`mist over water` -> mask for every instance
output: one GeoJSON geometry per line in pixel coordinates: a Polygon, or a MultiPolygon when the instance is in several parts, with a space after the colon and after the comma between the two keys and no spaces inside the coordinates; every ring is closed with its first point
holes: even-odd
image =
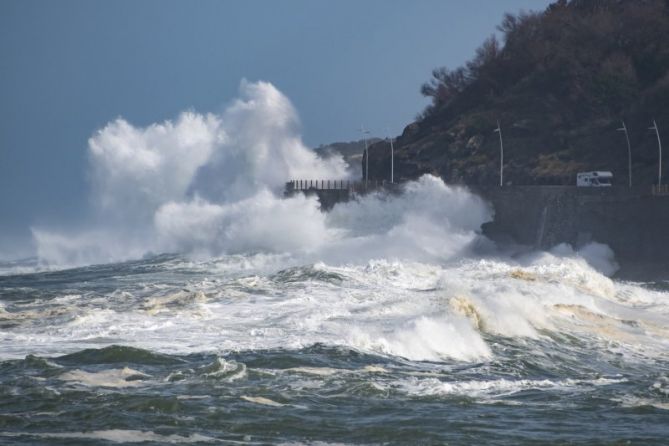
{"type": "Polygon", "coordinates": [[[371,193],[322,213],[315,197],[281,197],[285,181],[296,178],[347,179],[348,172],[342,158],[319,159],[300,140],[298,115],[288,99],[270,84],[242,82],[241,97],[219,115],[185,112],[173,121],[138,128],[119,118],[95,133],[89,141],[92,217],[87,230],[64,233],[42,228],[33,229],[40,265],[7,264],[0,283],[0,442],[164,443],[313,444],[318,442],[356,444],[403,443],[593,444],[625,441],[662,445],[669,434],[669,296],[665,282],[637,283],[614,281],[615,255],[607,246],[595,243],[577,248],[562,244],[546,252],[501,249],[480,234],[480,225],[492,219],[495,210],[477,196],[429,175],[404,185],[401,194],[371,193]]]}

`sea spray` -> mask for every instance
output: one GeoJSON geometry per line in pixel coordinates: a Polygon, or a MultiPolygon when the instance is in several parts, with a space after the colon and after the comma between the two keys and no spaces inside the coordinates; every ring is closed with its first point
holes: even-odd
{"type": "MultiPolygon", "coordinates": [[[[214,242],[212,253],[240,251],[238,246],[227,246],[227,241],[243,236],[241,224],[263,220],[267,226],[251,234],[261,236],[272,232],[269,219],[285,208],[284,222],[290,217],[295,229],[313,222],[315,203],[304,200],[283,204],[278,202],[284,182],[291,178],[347,178],[346,166],[341,157],[320,158],[304,145],[299,135],[299,119],[290,101],[270,83],[242,81],[241,98],[235,101],[220,115],[184,112],[176,119],[138,129],[120,117],[95,133],[89,140],[92,215],[90,227],[73,233],[53,231],[46,228],[32,228],[38,256],[42,263],[60,267],[133,259],[149,253],[201,250],[202,245],[214,242]],[[235,226],[219,228],[217,218],[236,219],[235,226]],[[244,207],[254,204],[251,214],[244,220],[244,207]],[[193,240],[184,240],[181,232],[188,232],[193,240]]],[[[277,240],[287,236],[284,224],[269,235],[277,240]]],[[[282,251],[294,247],[289,244],[276,247],[282,251]]],[[[259,249],[269,245],[261,242],[259,249]]]]}

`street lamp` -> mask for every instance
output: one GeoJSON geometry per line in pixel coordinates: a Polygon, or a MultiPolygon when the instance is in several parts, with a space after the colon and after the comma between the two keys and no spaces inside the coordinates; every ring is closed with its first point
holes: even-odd
{"type": "Polygon", "coordinates": [[[498,128],[493,131],[499,133],[500,145],[500,187],[504,186],[503,185],[503,168],[504,158],[503,143],[502,132],[499,120],[497,122],[497,127],[498,128]]]}
{"type": "Polygon", "coordinates": [[[367,141],[366,135],[368,135],[369,131],[364,129],[364,126],[361,126],[360,131],[362,132],[363,136],[364,145],[365,149],[364,154],[365,152],[365,188],[367,188],[368,184],[368,173],[369,157],[367,141]]]}
{"type": "Polygon", "coordinates": [[[631,147],[627,129],[624,121],[622,121],[622,127],[617,129],[617,131],[623,131],[625,134],[626,139],[628,148],[628,172],[629,186],[631,189],[632,185],[632,170],[631,151],[631,147]]]}
{"type": "Polygon", "coordinates": [[[391,173],[390,180],[391,184],[394,183],[394,152],[393,139],[394,138],[390,137],[391,161],[391,173]]]}
{"type": "Polygon", "coordinates": [[[661,186],[662,182],[662,149],[660,136],[658,127],[655,120],[653,120],[653,126],[648,128],[650,129],[648,130],[655,130],[657,136],[659,152],[659,161],[658,182],[658,186],[661,186]]]}

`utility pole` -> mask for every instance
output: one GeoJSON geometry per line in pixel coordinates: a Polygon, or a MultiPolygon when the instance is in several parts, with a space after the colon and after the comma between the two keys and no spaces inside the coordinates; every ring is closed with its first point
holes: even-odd
{"type": "Polygon", "coordinates": [[[648,128],[650,129],[648,130],[655,130],[657,136],[659,152],[659,161],[658,182],[658,186],[661,186],[662,182],[662,149],[660,136],[658,127],[655,120],[653,120],[653,126],[648,128]]]}
{"type": "Polygon", "coordinates": [[[365,150],[364,149],[365,159],[365,188],[367,188],[368,184],[368,176],[369,157],[367,141],[366,135],[369,134],[369,131],[364,129],[364,126],[361,126],[360,131],[362,131],[365,150]]]}
{"type": "Polygon", "coordinates": [[[627,141],[628,153],[628,170],[629,188],[633,187],[632,186],[632,174],[631,147],[627,129],[624,121],[622,121],[622,127],[617,129],[617,131],[621,131],[625,133],[626,141],[627,141]]]}
{"type": "Polygon", "coordinates": [[[497,130],[496,128],[494,132],[495,132],[499,133],[500,145],[500,187],[504,186],[503,185],[503,170],[504,156],[503,143],[502,132],[499,120],[497,122],[497,130]]]}

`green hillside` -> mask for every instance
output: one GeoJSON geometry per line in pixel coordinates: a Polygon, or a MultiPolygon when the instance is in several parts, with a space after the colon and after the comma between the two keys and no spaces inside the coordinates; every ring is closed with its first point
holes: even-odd
{"type": "MultiPolygon", "coordinates": [[[[627,184],[627,147],[623,133],[616,130],[624,119],[628,128],[632,146],[634,184],[657,183],[658,144],[655,134],[647,129],[655,118],[669,145],[669,0],[562,0],[550,5],[545,12],[505,16],[499,26],[501,38],[489,37],[465,66],[453,69],[444,67],[435,69],[430,80],[422,86],[421,92],[431,99],[431,105],[412,123],[407,126],[395,145],[396,178],[409,179],[428,172],[442,176],[446,181],[473,184],[494,184],[499,182],[499,139],[494,130],[499,119],[503,131],[505,150],[505,184],[574,184],[576,172],[587,170],[612,170],[615,184],[627,184]]],[[[390,167],[389,143],[381,141],[370,148],[370,179],[388,179],[390,167]]]]}

